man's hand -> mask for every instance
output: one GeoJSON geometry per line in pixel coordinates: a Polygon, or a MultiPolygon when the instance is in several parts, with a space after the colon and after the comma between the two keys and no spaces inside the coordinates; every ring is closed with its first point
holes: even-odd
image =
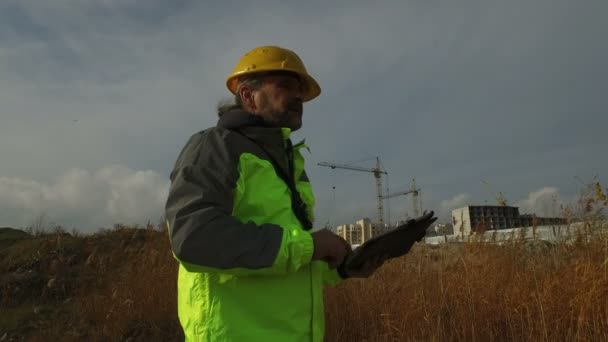
{"type": "Polygon", "coordinates": [[[333,269],[339,266],[345,258],[352,250],[350,244],[339,236],[326,229],[324,229],[312,233],[314,249],[312,260],[321,260],[327,262],[330,266],[333,269]]]}
{"type": "Polygon", "coordinates": [[[383,256],[377,256],[371,259],[366,261],[361,268],[354,270],[350,270],[347,275],[348,277],[353,278],[367,278],[374,274],[383,264],[387,260],[387,256],[381,255],[383,256]]]}

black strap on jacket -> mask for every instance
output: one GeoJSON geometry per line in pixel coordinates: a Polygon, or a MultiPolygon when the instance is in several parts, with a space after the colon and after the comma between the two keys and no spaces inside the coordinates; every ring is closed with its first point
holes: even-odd
{"type": "Polygon", "coordinates": [[[309,230],[313,228],[313,225],[308,216],[306,205],[301,198],[299,193],[296,188],[294,177],[294,161],[293,150],[291,140],[287,140],[288,143],[287,152],[290,174],[288,175],[285,173],[283,168],[281,168],[279,164],[264,147],[238,130],[233,130],[243,136],[255,144],[266,154],[273,165],[276,172],[288,186],[290,190],[292,210],[303,226],[305,230],[309,230]]]}

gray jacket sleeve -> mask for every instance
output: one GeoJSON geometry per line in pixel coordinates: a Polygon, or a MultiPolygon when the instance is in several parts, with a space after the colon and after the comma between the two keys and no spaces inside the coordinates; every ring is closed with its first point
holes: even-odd
{"type": "Polygon", "coordinates": [[[253,270],[271,267],[281,247],[283,229],[277,225],[267,224],[258,226],[251,222],[242,222],[231,215],[233,207],[233,193],[238,176],[238,154],[225,143],[227,131],[210,130],[192,136],[183,149],[170,176],[171,184],[166,205],[166,216],[168,224],[172,250],[176,258],[183,264],[195,271],[200,267],[223,272],[236,268],[253,270]]]}

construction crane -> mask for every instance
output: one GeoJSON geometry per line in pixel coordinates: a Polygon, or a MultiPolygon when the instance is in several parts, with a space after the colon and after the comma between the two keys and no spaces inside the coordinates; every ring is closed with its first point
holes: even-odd
{"type": "Polygon", "coordinates": [[[487,185],[490,190],[489,191],[494,195],[498,205],[501,206],[507,206],[507,201],[503,195],[501,191],[497,193],[494,191],[493,190],[488,182],[484,180],[482,180],[483,183],[487,185]]]}
{"type": "Polygon", "coordinates": [[[411,191],[414,191],[412,198],[412,203],[413,207],[414,217],[418,217],[421,215],[422,205],[421,194],[420,196],[421,189],[416,187],[415,179],[412,179],[411,191]]]}
{"type": "Polygon", "coordinates": [[[329,167],[333,169],[337,168],[351,170],[356,171],[360,171],[373,173],[376,181],[377,199],[377,214],[378,216],[377,221],[380,226],[384,227],[383,201],[382,188],[382,174],[389,174],[381,168],[380,160],[376,156],[376,168],[367,168],[348,165],[331,163],[323,162],[318,163],[319,166],[329,167]]]}
{"type": "Polygon", "coordinates": [[[418,217],[420,214],[420,197],[419,199],[420,191],[421,189],[416,187],[415,180],[416,179],[412,179],[412,184],[409,190],[398,192],[392,194],[388,194],[385,196],[383,196],[383,199],[388,199],[393,197],[402,196],[410,194],[412,194],[412,207],[414,215],[414,217],[418,217]]]}

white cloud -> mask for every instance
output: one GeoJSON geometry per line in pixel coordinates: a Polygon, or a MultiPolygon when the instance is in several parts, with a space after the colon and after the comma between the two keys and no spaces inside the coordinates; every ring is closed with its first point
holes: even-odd
{"type": "Polygon", "coordinates": [[[560,216],[560,205],[570,202],[569,200],[562,197],[556,187],[544,187],[536,191],[530,192],[527,198],[520,200],[515,203],[515,206],[518,206],[521,214],[529,213],[530,214],[535,214],[539,216],[560,216]]]}
{"type": "Polygon", "coordinates": [[[44,215],[47,224],[58,224],[68,229],[76,228],[82,231],[93,231],[101,227],[108,227],[116,223],[133,224],[144,224],[149,220],[156,224],[163,213],[165,200],[168,192],[169,180],[154,171],[137,171],[118,165],[112,165],[100,169],[92,173],[86,170],[75,168],[68,170],[52,184],[46,184],[27,179],[0,177],[0,225],[24,227],[33,223],[40,215],[44,215]]]}

